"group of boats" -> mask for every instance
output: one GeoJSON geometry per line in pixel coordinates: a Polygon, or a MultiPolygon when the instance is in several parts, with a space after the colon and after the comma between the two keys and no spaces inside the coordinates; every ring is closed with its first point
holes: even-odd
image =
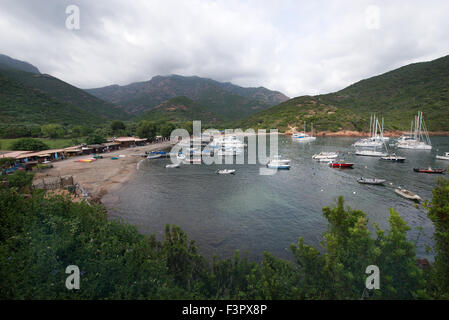
{"type": "MultiPolygon", "coordinates": [[[[391,138],[383,136],[384,118],[380,122],[375,114],[370,116],[370,132],[369,137],[357,140],[352,146],[356,148],[354,154],[358,156],[378,157],[382,161],[396,162],[400,163],[405,162],[406,158],[395,153],[390,153],[387,144],[391,138]]],[[[397,147],[399,149],[428,150],[432,149],[431,141],[426,127],[422,112],[418,112],[411,124],[410,133],[399,137],[395,143],[388,145],[397,147]]],[[[330,167],[335,168],[352,168],[355,163],[337,159],[339,156],[337,152],[321,152],[312,156],[313,159],[320,162],[328,162],[330,167]]],[[[402,187],[395,188],[395,193],[407,199],[413,200],[418,202],[422,200],[420,196],[402,187]]],[[[383,185],[386,181],[385,179],[360,177],[357,181],[362,184],[379,185],[383,185]]],[[[447,170],[443,169],[429,167],[427,168],[413,168],[413,172],[435,174],[442,174],[447,170]]],[[[444,155],[437,155],[435,159],[442,160],[449,160],[449,152],[445,152],[444,155]]],[[[294,139],[297,139],[294,134],[294,139]]]]}

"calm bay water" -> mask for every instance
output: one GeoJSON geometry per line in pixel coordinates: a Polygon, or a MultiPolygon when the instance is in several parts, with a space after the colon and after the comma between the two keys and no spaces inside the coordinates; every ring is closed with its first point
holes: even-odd
{"type": "Polygon", "coordinates": [[[327,221],[322,215],[322,207],[334,205],[338,196],[342,195],[349,207],[362,210],[368,215],[370,226],[374,222],[384,229],[388,229],[389,208],[395,208],[412,228],[408,237],[417,242],[418,256],[432,258],[432,253],[426,253],[426,246],[432,245],[433,227],[422,206],[415,207],[413,202],[402,198],[394,193],[394,187],[401,185],[418,194],[424,199],[431,199],[438,175],[422,174],[413,172],[413,167],[431,167],[447,168],[449,161],[435,160],[435,155],[449,151],[449,137],[432,137],[433,151],[395,150],[396,154],[407,157],[406,163],[388,163],[373,157],[354,156],[351,145],[356,139],[348,138],[318,137],[314,143],[300,144],[285,136],[279,136],[279,153],[285,158],[291,159],[291,170],[281,171],[272,176],[259,175],[260,165],[184,165],[177,169],[164,169],[169,159],[146,160],[141,163],[136,179],[129,182],[113,194],[118,200],[106,204],[111,218],[120,218],[134,225],[144,234],[154,234],[160,239],[167,223],[178,225],[198,244],[202,254],[211,257],[214,253],[221,257],[230,257],[238,248],[242,252],[248,251],[249,258],[260,260],[266,250],[279,257],[290,259],[289,244],[297,242],[299,236],[303,237],[306,243],[318,246],[327,227],[327,221]],[[312,155],[321,151],[337,151],[344,153],[343,158],[355,162],[354,169],[335,169],[311,159],[312,155]],[[388,179],[385,186],[359,185],[356,180],[362,176],[388,179]],[[236,175],[215,175],[217,168],[236,168],[236,175]],[[424,228],[422,232],[418,232],[416,227],[424,228]]]}

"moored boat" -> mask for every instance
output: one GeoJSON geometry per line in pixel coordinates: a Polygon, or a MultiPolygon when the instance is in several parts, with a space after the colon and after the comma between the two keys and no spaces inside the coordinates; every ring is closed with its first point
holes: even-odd
{"type": "Polygon", "coordinates": [[[267,167],[273,169],[290,169],[290,164],[282,162],[278,160],[272,160],[267,163],[267,167]]]}
{"type": "Polygon", "coordinates": [[[421,173],[439,174],[441,174],[445,172],[445,169],[435,169],[430,167],[428,168],[413,168],[413,171],[421,173]]]}
{"type": "Polygon", "coordinates": [[[180,164],[178,163],[174,164],[168,164],[164,167],[167,168],[179,168],[180,164]]]}
{"type": "Polygon", "coordinates": [[[418,202],[422,201],[422,198],[418,195],[408,190],[407,190],[400,187],[395,189],[395,193],[407,199],[412,200],[418,202]]]}
{"type": "Polygon", "coordinates": [[[364,184],[379,185],[383,185],[386,181],[385,179],[371,178],[366,178],[362,177],[356,181],[359,183],[364,184]]]}
{"type": "Polygon", "coordinates": [[[397,162],[403,162],[407,159],[405,157],[401,157],[396,155],[397,154],[389,154],[389,155],[382,157],[378,160],[388,161],[397,162]]]}
{"type": "Polygon", "coordinates": [[[387,157],[388,155],[386,153],[378,151],[370,150],[356,150],[355,155],[362,156],[380,157],[387,157]]]}
{"type": "Polygon", "coordinates": [[[355,163],[349,163],[345,162],[340,161],[336,162],[330,162],[329,165],[330,167],[335,168],[352,168],[354,164],[355,163]]]}
{"type": "Polygon", "coordinates": [[[219,174],[233,174],[237,171],[234,169],[220,169],[222,170],[217,170],[216,173],[219,174]]]}
{"type": "Polygon", "coordinates": [[[312,156],[312,159],[317,160],[322,160],[329,161],[330,159],[334,159],[338,157],[338,153],[334,152],[321,152],[318,154],[316,154],[312,156]]]}
{"type": "Polygon", "coordinates": [[[442,156],[438,155],[437,154],[436,159],[443,160],[449,160],[449,152],[444,152],[446,153],[442,156]]]}

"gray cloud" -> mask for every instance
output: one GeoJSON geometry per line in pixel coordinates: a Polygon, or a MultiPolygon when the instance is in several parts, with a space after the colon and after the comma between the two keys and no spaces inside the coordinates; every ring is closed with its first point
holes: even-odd
{"type": "Polygon", "coordinates": [[[142,0],[124,1],[114,0],[102,1],[72,0],[22,1],[0,0],[0,52],[36,65],[43,72],[51,74],[80,87],[85,88],[147,80],[157,74],[172,74],[195,75],[233,82],[245,86],[263,86],[281,91],[290,96],[321,93],[338,90],[354,82],[413,62],[434,59],[449,53],[449,4],[445,1],[309,1],[240,1],[234,0],[148,1],[142,0]],[[65,8],[72,4],[78,5],[81,13],[81,30],[69,30],[65,28],[65,8]]]}

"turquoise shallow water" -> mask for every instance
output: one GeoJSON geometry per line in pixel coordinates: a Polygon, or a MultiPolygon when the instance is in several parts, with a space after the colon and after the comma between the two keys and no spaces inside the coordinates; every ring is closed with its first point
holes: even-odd
{"type": "Polygon", "coordinates": [[[433,151],[394,150],[407,158],[406,163],[390,163],[381,161],[377,158],[354,156],[351,145],[356,139],[323,137],[310,144],[302,144],[292,141],[290,137],[279,136],[279,153],[284,157],[292,160],[290,170],[277,172],[274,176],[259,176],[260,165],[183,165],[178,169],[164,169],[167,159],[146,160],[141,163],[137,177],[114,194],[120,200],[107,204],[110,217],[121,218],[137,227],[141,233],[154,234],[160,239],[167,223],[179,225],[199,246],[201,252],[210,258],[214,253],[221,257],[230,257],[238,248],[242,252],[248,251],[250,257],[258,261],[266,250],[279,257],[292,259],[289,249],[290,242],[296,243],[299,236],[303,237],[306,243],[318,246],[328,222],[322,215],[322,207],[335,204],[336,198],[343,195],[347,205],[365,211],[371,223],[375,222],[384,229],[388,229],[389,208],[396,209],[412,228],[408,237],[417,242],[417,250],[420,257],[432,258],[432,254],[426,252],[426,246],[432,245],[433,227],[422,206],[416,208],[412,202],[402,198],[394,193],[394,187],[400,185],[430,200],[438,175],[421,174],[413,172],[413,167],[434,167],[447,168],[449,161],[436,160],[434,155],[449,151],[449,137],[432,137],[433,151]],[[354,169],[332,169],[326,164],[313,161],[311,156],[321,151],[338,151],[344,154],[344,159],[355,162],[354,169]],[[388,179],[385,186],[359,185],[356,180],[361,176],[388,179]],[[237,168],[236,175],[215,175],[217,168],[237,168]],[[422,235],[415,227],[423,227],[422,235]]]}

